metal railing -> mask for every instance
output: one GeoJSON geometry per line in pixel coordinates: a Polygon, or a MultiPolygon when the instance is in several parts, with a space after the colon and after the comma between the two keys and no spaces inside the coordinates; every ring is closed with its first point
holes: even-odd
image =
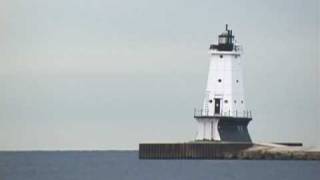
{"type": "Polygon", "coordinates": [[[194,117],[235,117],[248,118],[252,118],[252,114],[251,110],[237,111],[223,111],[219,113],[214,113],[213,111],[209,111],[209,109],[196,109],[195,107],[194,112],[194,117]]]}

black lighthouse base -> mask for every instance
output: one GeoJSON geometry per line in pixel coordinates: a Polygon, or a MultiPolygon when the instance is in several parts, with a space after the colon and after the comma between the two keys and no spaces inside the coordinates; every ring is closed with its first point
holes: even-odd
{"type": "Polygon", "coordinates": [[[251,117],[237,117],[233,116],[209,115],[205,115],[199,114],[201,115],[194,115],[194,118],[198,120],[205,120],[212,121],[218,119],[218,131],[220,136],[220,140],[222,141],[231,142],[251,142],[251,139],[247,127],[249,123],[252,119],[251,117]]]}
{"type": "Polygon", "coordinates": [[[225,141],[242,142],[251,142],[251,140],[247,127],[252,118],[242,117],[227,117],[221,116],[223,117],[219,117],[218,130],[220,135],[221,141],[225,141]]]}

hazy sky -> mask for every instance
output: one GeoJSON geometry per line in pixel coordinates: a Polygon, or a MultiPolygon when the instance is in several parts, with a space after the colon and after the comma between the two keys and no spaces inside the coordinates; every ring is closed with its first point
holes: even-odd
{"type": "Polygon", "coordinates": [[[193,117],[193,108],[201,106],[207,79],[208,63],[208,46],[215,41],[227,22],[243,47],[244,84],[248,108],[253,111],[253,119],[248,128],[254,141],[301,141],[308,146],[320,146],[319,70],[320,12],[318,0],[269,0],[261,1],[167,0],[156,1],[146,0],[125,1],[115,0],[0,0],[0,150],[67,149],[138,149],[138,142],[180,142],[194,140],[196,132],[196,123],[193,117]]]}

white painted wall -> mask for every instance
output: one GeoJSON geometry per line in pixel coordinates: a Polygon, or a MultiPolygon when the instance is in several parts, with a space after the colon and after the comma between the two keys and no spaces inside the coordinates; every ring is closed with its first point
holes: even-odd
{"type": "Polygon", "coordinates": [[[241,51],[235,51],[229,52],[223,51],[209,50],[210,57],[209,70],[206,91],[206,95],[204,101],[203,109],[208,109],[209,115],[214,115],[214,98],[221,98],[221,107],[220,107],[222,115],[229,115],[229,110],[231,116],[236,116],[236,111],[238,116],[242,116],[245,109],[245,101],[243,88],[243,84],[241,62],[241,51]],[[218,80],[221,79],[221,82],[218,80]],[[212,103],[209,101],[212,100],[212,103]]]}
{"type": "Polygon", "coordinates": [[[220,141],[220,136],[218,130],[218,125],[219,119],[217,118],[204,118],[202,119],[197,119],[198,125],[198,131],[197,135],[196,140],[213,140],[220,141]]]}
{"type": "MultiPolygon", "coordinates": [[[[203,106],[203,111],[202,115],[206,115],[213,116],[215,107],[214,98],[221,98],[220,107],[220,115],[227,116],[247,116],[245,105],[246,101],[245,100],[243,87],[242,68],[242,61],[241,57],[242,51],[238,49],[233,51],[223,51],[209,50],[210,58],[208,77],[207,84],[203,106]],[[218,80],[221,79],[221,82],[218,80]]],[[[218,130],[218,126],[219,118],[201,118],[197,119],[198,125],[198,131],[197,135],[196,140],[220,140],[220,136],[218,130]]]]}

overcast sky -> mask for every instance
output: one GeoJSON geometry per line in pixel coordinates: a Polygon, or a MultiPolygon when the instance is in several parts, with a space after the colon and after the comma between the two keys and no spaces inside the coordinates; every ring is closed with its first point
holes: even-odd
{"type": "Polygon", "coordinates": [[[319,73],[320,9],[318,0],[271,0],[259,1],[169,0],[154,1],[148,0],[123,1],[115,0],[27,0],[0,0],[0,150],[95,149],[138,149],[138,142],[181,142],[194,140],[197,127],[193,115],[193,109],[202,105],[207,78],[209,57],[208,52],[209,45],[216,42],[218,34],[223,31],[227,22],[244,49],[243,59],[245,92],[248,107],[253,113],[253,119],[248,128],[254,141],[263,142],[286,141],[300,141],[309,146],[320,146],[319,73]]]}

